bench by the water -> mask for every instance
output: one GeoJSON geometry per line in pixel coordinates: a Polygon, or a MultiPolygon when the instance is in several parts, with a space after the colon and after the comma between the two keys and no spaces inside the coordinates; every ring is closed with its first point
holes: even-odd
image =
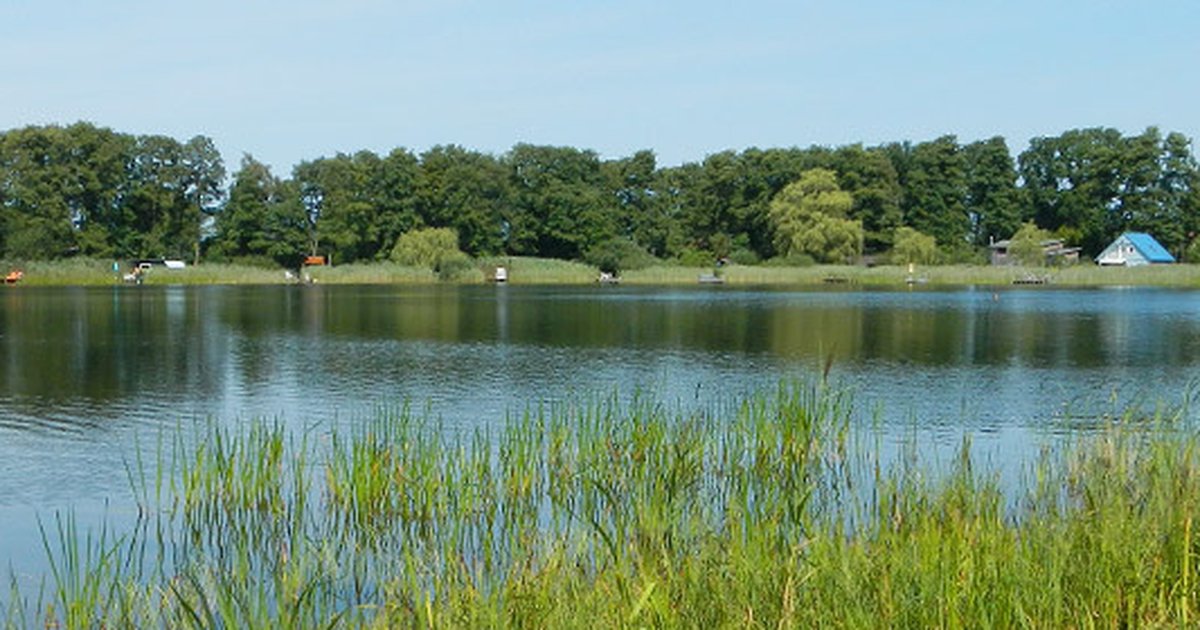
{"type": "Polygon", "coordinates": [[[722,284],[725,282],[723,278],[714,274],[701,274],[698,279],[699,284],[722,284]]]}

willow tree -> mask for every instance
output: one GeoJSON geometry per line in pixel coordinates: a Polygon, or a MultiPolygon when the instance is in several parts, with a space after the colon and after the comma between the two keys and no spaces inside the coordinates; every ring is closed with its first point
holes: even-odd
{"type": "Polygon", "coordinates": [[[803,172],[798,180],[784,187],[770,202],[768,212],[774,231],[774,242],[777,252],[783,256],[805,254],[820,262],[848,262],[862,254],[864,231],[861,221],[848,219],[847,216],[853,204],[852,196],[838,187],[835,172],[819,168],[803,172]]]}

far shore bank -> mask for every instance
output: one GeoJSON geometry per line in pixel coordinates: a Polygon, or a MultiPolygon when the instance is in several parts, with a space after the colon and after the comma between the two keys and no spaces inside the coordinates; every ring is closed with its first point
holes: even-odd
{"type": "MultiPolygon", "coordinates": [[[[612,283],[646,286],[685,286],[703,284],[747,286],[856,286],[860,287],[933,286],[1057,286],[1061,287],[1146,286],[1200,288],[1200,265],[1181,264],[1134,267],[1102,267],[1085,264],[1060,268],[961,265],[908,267],[892,265],[873,266],[827,265],[788,267],[727,265],[718,269],[665,265],[619,273],[612,283]]],[[[279,285],[297,283],[339,284],[464,285],[492,283],[496,267],[506,268],[508,285],[573,285],[600,284],[601,273],[597,268],[578,262],[516,257],[477,260],[474,266],[448,279],[429,269],[403,266],[388,262],[305,268],[299,271],[222,263],[203,263],[180,269],[152,268],[141,276],[142,285],[279,285]]],[[[60,261],[0,262],[0,271],[22,270],[23,278],[7,288],[30,286],[96,286],[133,284],[125,276],[133,270],[121,264],[115,272],[112,261],[73,259],[60,261]]]]}

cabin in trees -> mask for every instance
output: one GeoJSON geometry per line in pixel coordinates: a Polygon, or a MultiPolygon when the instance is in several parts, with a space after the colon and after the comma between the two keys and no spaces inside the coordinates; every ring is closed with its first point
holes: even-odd
{"type": "Polygon", "coordinates": [[[1155,239],[1150,234],[1133,232],[1126,232],[1117,238],[1096,257],[1096,263],[1103,266],[1137,266],[1151,264],[1167,264],[1176,262],[1174,257],[1155,239]]]}
{"type": "MultiPolygon", "coordinates": [[[[1067,247],[1061,239],[1047,239],[1040,242],[1045,257],[1046,265],[1059,265],[1074,264],[1078,262],[1081,248],[1077,247],[1067,247]]],[[[1010,256],[1009,250],[1012,240],[1005,239],[1000,241],[994,241],[989,246],[991,264],[999,266],[1020,264],[1018,260],[1010,256]]]]}

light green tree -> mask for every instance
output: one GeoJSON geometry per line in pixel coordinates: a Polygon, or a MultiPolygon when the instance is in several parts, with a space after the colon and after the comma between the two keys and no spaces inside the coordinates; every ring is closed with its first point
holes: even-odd
{"type": "Polygon", "coordinates": [[[1051,238],[1050,233],[1031,222],[1025,222],[1009,241],[1008,255],[1022,265],[1038,267],[1046,265],[1047,261],[1043,242],[1051,238]]]}
{"type": "Polygon", "coordinates": [[[861,255],[864,236],[862,222],[845,218],[853,205],[852,195],[839,189],[834,171],[819,168],[803,172],[799,179],[782,189],[769,203],[768,213],[774,232],[774,242],[777,252],[783,256],[806,254],[821,262],[846,262],[861,255]]]}
{"type": "Polygon", "coordinates": [[[469,258],[458,247],[458,235],[455,230],[448,228],[424,228],[410,231],[401,235],[391,253],[391,260],[404,265],[426,267],[444,276],[452,269],[455,274],[462,268],[469,265],[469,258]]]}
{"type": "Polygon", "coordinates": [[[933,262],[937,253],[937,242],[933,236],[926,235],[910,227],[901,227],[895,230],[893,253],[892,254],[893,262],[901,264],[909,264],[913,263],[928,264],[933,262]]]}

